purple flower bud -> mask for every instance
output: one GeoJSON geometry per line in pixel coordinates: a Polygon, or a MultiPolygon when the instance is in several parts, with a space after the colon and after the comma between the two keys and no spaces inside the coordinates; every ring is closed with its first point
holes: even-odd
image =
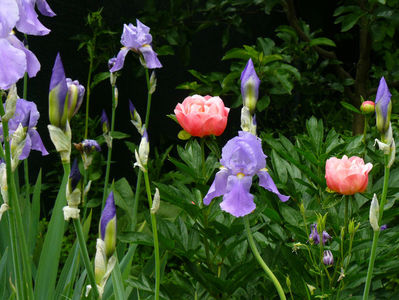
{"type": "Polygon", "coordinates": [[[83,151],[89,154],[94,151],[100,152],[101,150],[101,148],[97,141],[89,139],[87,139],[81,142],[83,149],[83,151]]]}
{"type": "Polygon", "coordinates": [[[257,75],[253,64],[252,59],[249,59],[247,64],[241,75],[241,92],[244,103],[243,105],[247,107],[252,115],[255,111],[256,105],[258,98],[258,93],[259,89],[260,81],[257,75]]]}
{"type": "Polygon", "coordinates": [[[383,134],[388,130],[390,121],[392,105],[391,100],[391,93],[390,93],[386,82],[383,76],[380,81],[376,96],[375,105],[376,117],[376,121],[377,129],[383,134]]]}
{"type": "Polygon", "coordinates": [[[104,109],[102,110],[101,121],[102,125],[103,133],[105,133],[109,132],[110,128],[109,130],[109,122],[108,118],[104,109]]]}
{"type": "Polygon", "coordinates": [[[383,231],[387,229],[388,228],[387,224],[382,225],[380,227],[380,231],[383,231]]]}
{"type": "Polygon", "coordinates": [[[309,239],[311,242],[312,240],[315,245],[319,244],[320,240],[319,235],[317,229],[317,223],[316,225],[315,223],[311,225],[311,232],[309,236],[309,239]]]}
{"type": "Polygon", "coordinates": [[[49,100],[49,118],[51,124],[64,130],[67,121],[70,121],[73,116],[77,113],[82,103],[85,90],[83,86],[77,81],[73,81],[69,78],[66,78],[64,68],[59,54],[58,52],[53,69],[50,83],[49,100]]]}
{"type": "Polygon", "coordinates": [[[332,265],[334,262],[334,260],[332,252],[329,250],[325,250],[324,252],[323,259],[323,263],[328,266],[328,265],[332,265]]]}
{"type": "Polygon", "coordinates": [[[69,175],[70,189],[71,193],[77,187],[79,183],[81,178],[81,174],[79,170],[77,159],[75,158],[71,168],[70,174],[69,175]]]}
{"type": "Polygon", "coordinates": [[[108,258],[114,253],[116,244],[116,209],[114,199],[114,195],[112,191],[111,191],[107,199],[101,216],[100,223],[100,237],[105,243],[105,251],[108,258]]]}
{"type": "Polygon", "coordinates": [[[323,231],[322,236],[323,245],[325,245],[328,240],[332,238],[331,237],[326,231],[323,231]]]}

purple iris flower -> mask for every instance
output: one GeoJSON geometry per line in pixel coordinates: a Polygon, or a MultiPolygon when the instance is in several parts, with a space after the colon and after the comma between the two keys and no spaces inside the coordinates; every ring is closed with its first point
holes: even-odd
{"type": "Polygon", "coordinates": [[[51,124],[60,128],[65,128],[66,122],[70,120],[78,111],[82,103],[85,90],[83,86],[77,81],[73,81],[69,78],[66,78],[64,68],[59,54],[58,52],[52,72],[49,91],[49,118],[51,124]]]}
{"type": "Polygon", "coordinates": [[[253,64],[252,59],[249,59],[245,68],[242,73],[240,78],[241,82],[241,92],[245,107],[246,105],[252,114],[255,109],[258,96],[259,87],[260,83],[260,80],[257,75],[253,64]]]}
{"type": "MultiPolygon", "coordinates": [[[[13,84],[23,77],[26,71],[30,77],[34,77],[40,69],[40,63],[34,54],[24,46],[24,45],[14,34],[10,33],[5,36],[0,36],[0,89],[8,89],[13,84]]],[[[1,22],[0,27],[1,29],[1,22]]]]}
{"type": "Polygon", "coordinates": [[[223,200],[220,204],[221,209],[231,214],[236,217],[244,216],[252,212],[256,207],[253,200],[254,196],[249,192],[252,184],[252,179],[255,174],[259,177],[259,185],[268,190],[274,193],[284,202],[288,200],[289,196],[281,195],[266,169],[266,156],[263,152],[260,139],[248,132],[240,131],[238,136],[230,140],[222,149],[221,170],[216,174],[215,179],[203,200],[205,205],[209,205],[210,201],[214,198],[223,195],[223,200]]]}
{"type": "Polygon", "coordinates": [[[103,108],[101,118],[102,128],[104,133],[109,132],[110,129],[109,124],[109,120],[104,109],[103,108]]]}
{"type": "Polygon", "coordinates": [[[8,89],[11,85],[15,83],[24,76],[25,72],[28,72],[29,77],[34,77],[40,69],[40,64],[35,55],[24,46],[23,43],[16,38],[12,31],[15,26],[19,31],[27,34],[40,35],[48,34],[51,31],[45,27],[39,22],[38,17],[35,11],[35,3],[42,14],[49,16],[55,15],[45,0],[1,0],[0,3],[0,89],[8,89]]]}
{"type": "MultiPolygon", "coordinates": [[[[21,154],[18,160],[23,160],[29,156],[31,150],[35,150],[41,152],[43,156],[49,154],[44,146],[40,136],[36,129],[36,126],[40,115],[34,102],[23,100],[25,99],[17,99],[16,108],[13,118],[9,120],[9,127],[10,137],[18,127],[21,122],[23,126],[27,131],[25,145],[21,154]]],[[[1,136],[2,134],[2,128],[1,130],[1,136]]]]}
{"type": "Polygon", "coordinates": [[[109,70],[111,70],[115,64],[117,60],[117,58],[115,57],[111,58],[108,60],[108,66],[109,70]]]}
{"type": "Polygon", "coordinates": [[[389,129],[390,118],[392,106],[391,99],[391,95],[384,77],[382,77],[379,84],[376,96],[375,103],[376,119],[376,123],[377,127],[380,132],[384,133],[389,129]]]}
{"type": "Polygon", "coordinates": [[[156,52],[152,48],[151,44],[152,40],[152,36],[149,32],[150,28],[145,25],[138,20],[136,20],[137,26],[130,24],[128,25],[124,24],[123,32],[121,38],[121,44],[125,47],[122,47],[118,54],[113,66],[110,70],[110,72],[115,72],[123,68],[125,58],[129,50],[142,54],[144,58],[147,68],[150,69],[160,68],[163,66],[158,59],[156,52]]]}
{"type": "Polygon", "coordinates": [[[116,240],[116,209],[114,199],[114,195],[112,191],[111,191],[107,199],[101,216],[100,223],[100,235],[101,239],[105,242],[105,248],[106,256],[109,257],[112,255],[115,250],[116,240]]]}
{"type": "Polygon", "coordinates": [[[101,152],[101,148],[97,141],[89,139],[86,139],[81,142],[83,149],[83,151],[87,153],[91,153],[93,151],[101,152]]]}
{"type": "Polygon", "coordinates": [[[332,265],[334,262],[334,260],[332,252],[329,250],[325,250],[323,254],[323,263],[328,266],[328,265],[332,265]]]}

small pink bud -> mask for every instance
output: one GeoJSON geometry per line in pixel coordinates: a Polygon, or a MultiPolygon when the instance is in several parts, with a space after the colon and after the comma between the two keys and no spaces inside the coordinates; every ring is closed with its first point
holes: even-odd
{"type": "Polygon", "coordinates": [[[364,113],[369,114],[374,113],[375,109],[375,103],[372,101],[364,101],[361,105],[360,110],[364,113]]]}

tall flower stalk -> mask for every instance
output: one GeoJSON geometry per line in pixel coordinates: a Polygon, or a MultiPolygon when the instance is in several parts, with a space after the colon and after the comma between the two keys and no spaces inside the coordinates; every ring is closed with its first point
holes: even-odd
{"type": "Polygon", "coordinates": [[[392,105],[391,100],[391,93],[390,93],[384,77],[382,77],[379,84],[377,92],[375,104],[376,118],[376,126],[381,135],[381,142],[377,138],[375,143],[378,143],[379,149],[384,152],[384,175],[383,188],[381,197],[381,201],[379,205],[378,218],[378,222],[375,221],[377,212],[375,210],[377,205],[372,201],[370,216],[370,220],[373,230],[373,240],[371,249],[368,269],[363,296],[363,300],[367,300],[368,299],[374,265],[380,232],[380,228],[387,196],[390,171],[390,169],[395,159],[395,153],[396,151],[395,142],[393,138],[392,127],[390,121],[392,105]]]}

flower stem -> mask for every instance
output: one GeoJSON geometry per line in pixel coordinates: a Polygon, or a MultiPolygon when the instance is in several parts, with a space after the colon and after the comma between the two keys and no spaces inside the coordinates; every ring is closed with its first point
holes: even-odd
{"type": "Polygon", "coordinates": [[[249,223],[248,216],[247,215],[242,219],[244,219],[244,223],[247,234],[249,244],[251,248],[254,255],[258,262],[264,270],[267,275],[272,281],[276,288],[280,298],[286,300],[286,298],[283,290],[278,280],[270,269],[260,255],[255,244],[251,231],[249,223]]]}
{"type": "MultiPolygon", "coordinates": [[[[142,179],[142,173],[141,169],[139,169],[138,174],[136,185],[135,193],[134,206],[133,204],[132,219],[133,220],[132,229],[134,230],[136,226],[137,222],[138,203],[139,199],[141,183],[142,179]]],[[[148,128],[149,120],[151,105],[152,95],[150,92],[150,87],[151,89],[150,83],[149,72],[147,68],[145,68],[146,79],[148,95],[147,93],[147,105],[146,112],[145,121],[144,125],[147,130],[148,128]]]]}
{"type": "MultiPolygon", "coordinates": [[[[376,230],[378,231],[374,231],[373,238],[372,246],[369,263],[365,286],[363,296],[363,300],[367,300],[368,299],[372,276],[378,243],[379,235],[381,230],[376,230]]],[[[384,155],[385,164],[384,177],[383,188],[380,205],[379,212],[379,221],[378,223],[380,226],[382,218],[387,195],[389,178],[390,169],[388,166],[389,159],[389,155],[384,155]]]]}
{"type": "Polygon", "coordinates": [[[344,214],[344,229],[347,233],[348,229],[348,222],[349,206],[349,200],[348,198],[350,197],[346,197],[344,196],[345,207],[344,214]]]}
{"type": "MultiPolygon", "coordinates": [[[[8,121],[3,120],[2,124],[3,126],[3,130],[5,154],[7,178],[9,205],[12,211],[10,215],[11,221],[11,229],[13,232],[13,225],[15,231],[10,234],[16,234],[16,236],[11,238],[15,238],[17,243],[15,246],[19,245],[21,251],[22,263],[22,267],[24,271],[22,275],[24,277],[25,287],[27,290],[27,299],[33,299],[33,291],[31,271],[30,257],[28,252],[24,228],[22,221],[21,211],[20,209],[18,196],[11,167],[11,160],[10,139],[9,134],[8,121]],[[18,239],[15,237],[18,236],[18,239]]],[[[4,115],[5,111],[1,100],[0,107],[0,115],[4,115]]],[[[17,249],[13,249],[16,250],[15,255],[19,255],[17,249]]]]}
{"type": "Polygon", "coordinates": [[[112,86],[112,107],[111,128],[111,145],[108,149],[107,161],[106,166],[106,171],[104,183],[103,194],[102,205],[101,210],[103,210],[108,192],[108,185],[110,169],[110,165],[112,153],[112,135],[114,131],[115,119],[116,104],[115,93],[115,86],[112,86]]]}
{"type": "Polygon", "coordinates": [[[93,69],[93,57],[94,56],[90,55],[89,60],[90,60],[89,65],[88,77],[87,81],[86,92],[86,103],[85,122],[85,126],[84,139],[87,139],[88,135],[88,128],[89,110],[89,103],[91,90],[90,86],[91,82],[91,78],[93,69]]]}
{"type": "MultiPolygon", "coordinates": [[[[150,213],[151,217],[151,221],[153,234],[154,249],[155,255],[155,278],[156,276],[155,285],[155,300],[159,300],[160,278],[160,263],[159,246],[157,230],[157,226],[155,213],[150,213]]],[[[152,206],[152,199],[150,185],[149,181],[148,172],[144,172],[144,178],[149,206],[150,210],[152,206]]]]}
{"type": "Polygon", "coordinates": [[[93,269],[91,264],[86,246],[86,242],[85,241],[81,224],[79,219],[73,219],[73,222],[77,236],[79,246],[83,260],[93,292],[94,292],[94,296],[97,300],[99,298],[99,294],[98,292],[94,274],[93,269]]]}

